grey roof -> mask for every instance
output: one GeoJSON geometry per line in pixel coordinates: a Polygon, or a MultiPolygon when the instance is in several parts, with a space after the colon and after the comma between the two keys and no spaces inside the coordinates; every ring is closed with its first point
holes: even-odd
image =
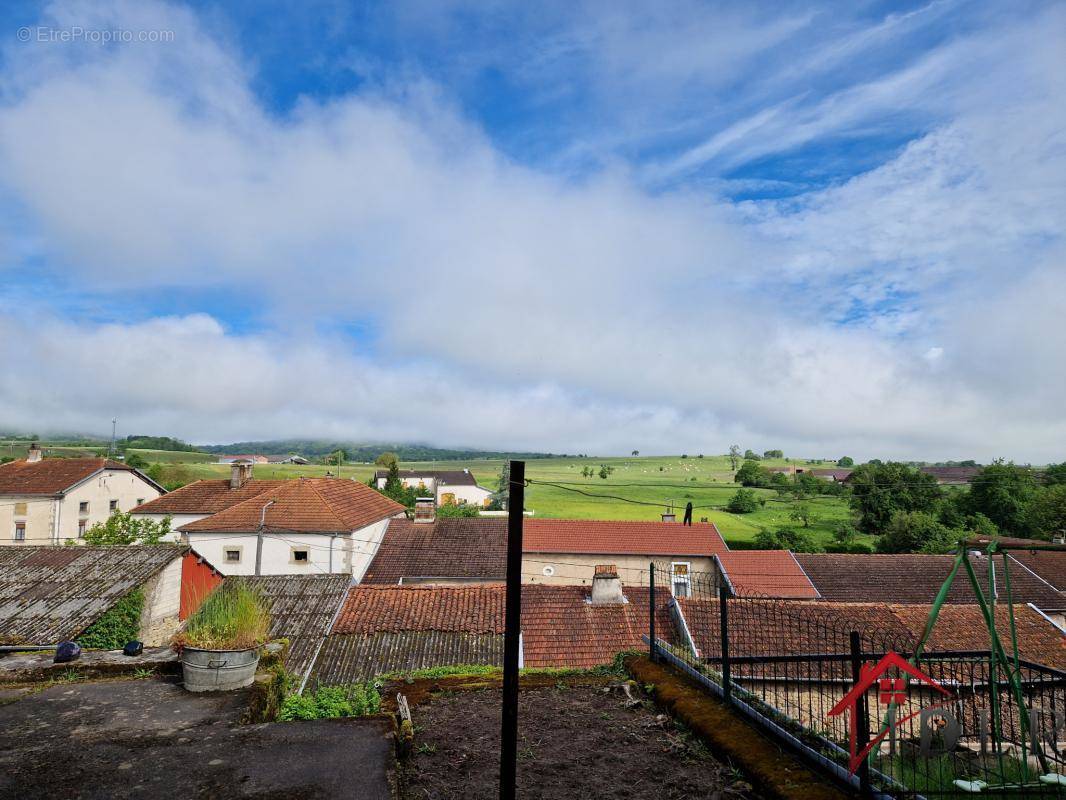
{"type": "Polygon", "coordinates": [[[371,634],[336,634],[328,636],[315,662],[310,681],[311,685],[337,685],[366,681],[378,675],[393,672],[404,672],[441,666],[474,665],[502,666],[503,657],[503,636],[496,634],[476,634],[448,631],[413,631],[381,632],[371,634]]]}
{"type": "MultiPolygon", "coordinates": [[[[473,486],[477,485],[474,474],[467,470],[398,470],[400,479],[409,479],[419,477],[426,477],[434,479],[443,485],[466,485],[473,486]]],[[[378,470],[375,474],[375,478],[388,478],[388,470],[378,470]]]]}
{"type": "Polygon", "coordinates": [[[346,574],[327,574],[323,575],[284,575],[253,577],[228,577],[227,582],[242,581],[255,588],[270,602],[272,620],[270,636],[287,638],[290,643],[286,664],[288,670],[302,676],[309,666],[335,615],[345,599],[351,576],[346,574]]]}
{"type": "Polygon", "coordinates": [[[188,547],[166,544],[161,545],[95,547],[67,546],[12,546],[0,548],[0,643],[23,644],[51,644],[75,636],[83,631],[119,600],[188,551],[188,547]]]}

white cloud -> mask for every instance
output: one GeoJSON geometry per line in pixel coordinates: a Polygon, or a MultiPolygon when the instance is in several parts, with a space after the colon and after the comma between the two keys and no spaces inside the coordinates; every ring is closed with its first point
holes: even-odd
{"type": "MultiPolygon", "coordinates": [[[[989,378],[980,347],[1013,360],[1010,373],[1030,379],[1027,353],[1054,354],[1046,328],[1019,320],[1048,318],[1061,291],[1049,277],[1063,264],[1045,255],[1061,206],[1061,121],[1046,104],[1062,95],[1052,77],[1014,104],[1027,123],[1012,149],[997,144],[1006,132],[995,114],[965,113],[911,145],[891,163],[847,183],[794,201],[733,206],[681,190],[651,195],[623,168],[572,182],[510,161],[429,82],[322,102],[307,99],[282,118],[264,109],[249,89],[247,67],[189,13],[161,5],[116,3],[99,23],[176,29],[174,44],[89,51],[9,52],[12,68],[0,110],[0,181],[10,204],[24,212],[41,259],[61,266],[66,283],[93,291],[219,288],[253,297],[279,329],[237,336],[208,316],[166,317],[126,326],[62,322],[47,314],[8,313],[0,323],[0,424],[94,429],[115,413],[137,429],[202,439],[319,435],[577,451],[723,450],[732,440],[816,455],[848,451],[855,456],[1062,458],[1050,433],[1064,431],[1061,380],[1004,395],[989,378]],[[1006,316],[1002,346],[974,334],[969,318],[1011,274],[1029,273],[1032,289],[994,296],[1006,316]],[[368,321],[375,327],[375,349],[361,352],[312,330],[312,323],[368,321]],[[837,324],[855,304],[867,309],[863,324],[837,324]],[[35,374],[33,394],[17,377],[35,374]]],[[[78,18],[82,6],[58,5],[58,23],[78,18]]]]}

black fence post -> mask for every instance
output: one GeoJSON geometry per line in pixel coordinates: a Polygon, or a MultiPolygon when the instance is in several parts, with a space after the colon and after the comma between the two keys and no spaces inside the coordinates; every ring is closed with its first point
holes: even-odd
{"type": "MultiPolygon", "coordinates": [[[[867,697],[865,691],[857,698],[854,712],[856,716],[856,752],[861,752],[869,742],[869,723],[867,697]]],[[[858,631],[850,631],[850,645],[852,680],[857,685],[861,678],[862,658],[861,638],[858,631]]],[[[867,797],[871,796],[871,791],[869,769],[869,761],[868,757],[862,760],[857,770],[860,783],[860,795],[867,797]]]]}
{"type": "Polygon", "coordinates": [[[725,585],[719,585],[720,622],[720,633],[722,666],[723,698],[727,705],[732,703],[731,670],[729,648],[728,619],[728,603],[730,595],[729,590],[725,585]]]}
{"type": "Polygon", "coordinates": [[[655,612],[656,605],[655,592],[655,562],[650,562],[649,599],[649,655],[650,659],[653,663],[657,661],[656,641],[655,612]]]}
{"type": "Polygon", "coordinates": [[[525,461],[510,461],[508,509],[507,572],[505,618],[502,725],[499,797],[503,800],[516,800],[518,712],[518,670],[521,615],[523,513],[524,509],[525,461]]]}

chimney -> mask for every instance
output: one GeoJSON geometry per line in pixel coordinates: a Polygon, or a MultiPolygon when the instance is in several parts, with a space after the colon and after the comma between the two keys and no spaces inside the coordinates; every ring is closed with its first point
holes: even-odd
{"type": "Polygon", "coordinates": [[[31,445],[26,457],[26,461],[30,463],[42,461],[42,452],[37,443],[33,442],[31,445]]]}
{"type": "Polygon", "coordinates": [[[246,460],[239,460],[231,463],[231,472],[230,485],[231,489],[237,489],[243,487],[253,476],[253,463],[246,460]]]}
{"type": "Polygon", "coordinates": [[[664,512],[661,516],[662,522],[676,522],[676,514],[671,512],[664,512]]]}
{"type": "Polygon", "coordinates": [[[596,565],[592,584],[591,605],[602,605],[621,604],[625,602],[622,592],[622,586],[616,565],[596,565]]]}
{"type": "Polygon", "coordinates": [[[1066,531],[1058,531],[1052,535],[1052,543],[1058,545],[1062,545],[1066,544],[1066,531]]]}
{"type": "Polygon", "coordinates": [[[419,497],[415,499],[414,514],[414,523],[433,523],[435,520],[435,500],[431,497],[419,497]]]}

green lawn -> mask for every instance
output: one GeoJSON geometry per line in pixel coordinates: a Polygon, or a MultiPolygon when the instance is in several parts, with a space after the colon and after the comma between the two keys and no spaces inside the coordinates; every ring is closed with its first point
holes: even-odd
{"type": "MultiPolygon", "coordinates": [[[[680,521],[686,502],[693,502],[695,521],[705,517],[716,524],[727,541],[735,543],[750,541],[761,528],[802,527],[788,518],[794,502],[780,500],[772,490],[756,490],[767,502],[753,514],[736,515],[703,506],[724,506],[738,487],[732,483],[728,457],[722,456],[683,459],[678,456],[659,457],[533,459],[526,462],[527,477],[535,482],[527,488],[526,507],[535,511],[536,517],[597,519],[656,520],[672,501],[680,521]],[[616,468],[607,479],[581,477],[581,469],[588,465],[598,470],[601,463],[616,468]],[[613,497],[590,497],[572,490],[613,497]],[[538,485],[537,480],[561,486],[538,485]]],[[[813,518],[809,530],[820,543],[829,543],[834,526],[851,518],[845,499],[821,497],[802,501],[811,508],[813,518]]],[[[404,462],[404,469],[470,469],[483,487],[495,489],[503,460],[404,462]]],[[[324,476],[327,472],[338,473],[337,467],[316,465],[259,465],[254,468],[258,478],[285,478],[301,476],[324,476]]],[[[183,480],[228,476],[230,466],[211,463],[172,463],[167,470],[179,473],[183,480]]],[[[341,476],[367,481],[378,467],[368,464],[350,464],[340,468],[341,476]]],[[[790,462],[778,459],[761,462],[770,466],[780,466],[790,462]]],[[[173,454],[188,462],[188,456],[207,454],[173,454]]],[[[158,451],[142,451],[146,460],[159,460],[146,455],[158,451]]]]}

